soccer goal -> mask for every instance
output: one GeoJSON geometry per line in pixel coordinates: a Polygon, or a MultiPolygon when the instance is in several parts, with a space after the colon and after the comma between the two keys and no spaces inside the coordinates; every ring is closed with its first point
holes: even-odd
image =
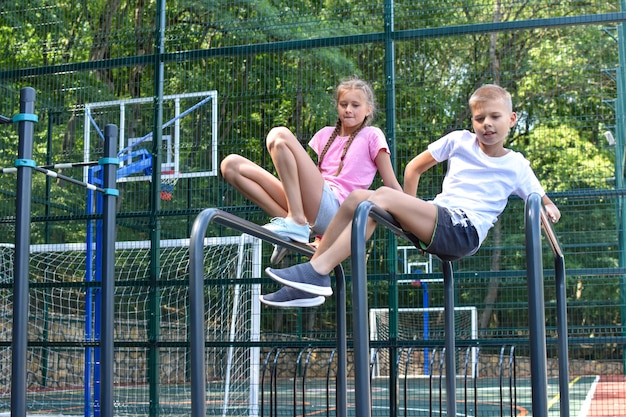
{"type": "MultiPolygon", "coordinates": [[[[158,288],[153,285],[150,277],[151,245],[149,241],[115,242],[115,323],[114,396],[116,413],[120,415],[148,415],[151,402],[158,396],[159,414],[163,416],[190,415],[189,324],[189,239],[160,241],[158,288]]],[[[99,367],[98,349],[100,318],[99,284],[91,278],[96,275],[90,268],[95,258],[85,243],[50,245],[31,245],[29,261],[30,305],[29,322],[28,409],[34,412],[55,409],[84,409],[87,416],[98,403],[99,367]]],[[[261,241],[248,235],[204,239],[205,316],[207,349],[205,356],[208,405],[212,416],[253,416],[258,411],[259,348],[248,345],[260,338],[259,285],[253,279],[261,276],[261,241]]],[[[10,341],[12,294],[7,288],[0,292],[0,324],[2,341],[10,341]]],[[[0,247],[0,283],[7,285],[13,282],[14,245],[3,243],[0,247]]],[[[9,364],[11,357],[10,348],[1,348],[0,363],[9,364]]],[[[0,380],[10,381],[11,366],[1,366],[0,380]]],[[[4,402],[8,397],[0,394],[0,409],[6,409],[4,402]]]]}
{"type": "MultiPolygon", "coordinates": [[[[431,307],[427,308],[399,308],[397,319],[397,339],[403,341],[420,340],[418,341],[436,340],[441,341],[445,339],[444,313],[444,307],[431,307]]],[[[401,358],[398,362],[398,367],[407,367],[399,370],[400,374],[414,377],[431,375],[434,371],[430,366],[433,350],[423,343],[415,348],[405,349],[400,353],[401,358]]],[[[478,339],[477,309],[473,306],[454,308],[455,316],[456,338],[463,340],[478,339]]],[[[390,325],[389,308],[376,308],[369,311],[370,338],[375,341],[381,341],[388,340],[390,336],[390,325]]],[[[389,375],[389,355],[385,349],[376,350],[371,349],[372,377],[384,377],[389,375]]],[[[469,352],[469,364],[471,368],[467,372],[475,375],[478,357],[476,348],[471,348],[469,352]]],[[[457,357],[457,361],[462,362],[463,358],[457,357]]],[[[464,369],[464,366],[460,366],[456,369],[464,369]]]]}

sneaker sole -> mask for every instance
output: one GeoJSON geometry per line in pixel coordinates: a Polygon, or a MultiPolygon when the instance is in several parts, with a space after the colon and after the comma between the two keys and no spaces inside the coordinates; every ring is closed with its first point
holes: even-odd
{"type": "Polygon", "coordinates": [[[321,296],[313,297],[315,298],[305,299],[293,300],[282,302],[276,302],[264,299],[262,295],[258,298],[264,304],[275,307],[289,308],[296,307],[315,307],[320,305],[325,302],[325,297],[321,296]]]}
{"type": "Polygon", "coordinates": [[[290,239],[296,242],[305,244],[310,242],[310,240],[308,235],[305,237],[298,235],[280,232],[281,233],[277,233],[279,236],[290,239]]]}
{"type": "Polygon", "coordinates": [[[307,236],[292,234],[288,232],[272,230],[270,227],[266,227],[266,229],[276,234],[281,237],[286,239],[290,239],[296,242],[306,244],[310,242],[310,234],[307,234],[307,236]]]}
{"type": "Polygon", "coordinates": [[[286,255],[288,251],[289,250],[285,247],[280,246],[280,249],[276,250],[275,248],[270,258],[270,263],[274,264],[278,264],[279,263],[283,260],[286,255]]]}
{"type": "Polygon", "coordinates": [[[331,287],[324,287],[310,284],[294,282],[292,281],[286,280],[274,274],[269,267],[265,269],[266,274],[270,276],[273,280],[281,284],[315,295],[327,297],[333,294],[331,287]]]}

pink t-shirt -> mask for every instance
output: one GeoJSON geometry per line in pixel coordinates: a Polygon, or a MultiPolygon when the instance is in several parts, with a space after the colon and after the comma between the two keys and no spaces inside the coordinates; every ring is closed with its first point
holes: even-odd
{"type": "MultiPolygon", "coordinates": [[[[377,170],[375,159],[380,151],[390,152],[385,136],[379,128],[371,126],[367,126],[358,133],[347,152],[342,169],[338,176],[334,175],[337,171],[342,153],[349,136],[337,136],[324,157],[321,168],[321,174],[334,192],[341,204],[351,191],[359,189],[368,189],[371,185],[377,170]]],[[[309,142],[309,146],[315,151],[319,158],[335,127],[325,127],[318,131],[309,142]]]]}

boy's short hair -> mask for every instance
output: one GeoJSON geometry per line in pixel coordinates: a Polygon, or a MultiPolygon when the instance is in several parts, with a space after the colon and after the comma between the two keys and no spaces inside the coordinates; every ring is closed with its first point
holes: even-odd
{"type": "Polygon", "coordinates": [[[487,84],[476,89],[470,98],[469,103],[470,107],[472,107],[476,104],[482,103],[488,101],[498,100],[502,100],[511,112],[513,111],[512,100],[510,93],[505,89],[497,85],[493,84],[487,84]]]}

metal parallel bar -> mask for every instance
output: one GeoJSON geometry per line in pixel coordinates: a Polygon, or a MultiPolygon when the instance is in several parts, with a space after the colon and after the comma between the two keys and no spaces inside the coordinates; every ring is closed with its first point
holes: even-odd
{"type": "MultiPolygon", "coordinates": [[[[548,417],[547,362],[544,299],[542,250],[540,242],[541,237],[542,213],[541,199],[538,194],[534,193],[527,198],[525,210],[525,227],[528,295],[529,303],[529,327],[530,355],[532,382],[532,416],[543,417],[548,417]]],[[[567,351],[564,357],[559,356],[559,365],[563,360],[567,361],[567,351]]],[[[563,394],[569,400],[566,390],[563,394]]],[[[561,294],[557,294],[557,298],[561,298],[561,294]]],[[[560,323],[562,318],[558,317],[560,323]]]]}
{"type": "MultiPolygon", "coordinates": [[[[555,257],[563,259],[563,253],[561,247],[559,243],[552,225],[547,216],[544,210],[541,210],[541,202],[539,209],[540,213],[540,220],[542,228],[547,239],[555,255],[555,257]]],[[[554,270],[558,269],[556,266],[554,270]]]]}
{"type": "MultiPolygon", "coordinates": [[[[368,201],[364,201],[356,208],[353,220],[351,240],[353,281],[352,285],[354,349],[355,383],[355,399],[356,415],[360,417],[371,417],[371,400],[370,381],[368,371],[369,334],[367,327],[367,320],[362,319],[368,315],[366,260],[365,252],[366,232],[367,221],[370,216],[379,224],[383,224],[394,233],[409,240],[415,244],[416,240],[413,236],[404,232],[390,214],[368,201]]],[[[456,413],[456,384],[454,302],[454,285],[451,262],[442,262],[444,275],[445,321],[446,330],[445,343],[446,388],[447,392],[446,399],[447,415],[454,417],[456,413]]]]}
{"type": "Polygon", "coordinates": [[[442,264],[444,276],[444,307],[445,349],[446,396],[446,413],[448,417],[456,417],[456,349],[455,340],[456,336],[454,310],[455,303],[454,296],[454,280],[451,262],[441,260],[442,264]]]}
{"type": "MultiPolygon", "coordinates": [[[[569,395],[569,370],[568,357],[567,306],[566,279],[564,257],[563,252],[556,236],[553,226],[542,207],[540,197],[536,194],[531,196],[527,203],[530,207],[529,211],[533,211],[533,218],[535,217],[534,212],[539,210],[539,222],[554,254],[554,262],[556,293],[557,325],[558,341],[559,377],[560,407],[560,412],[561,416],[570,416],[569,395]]],[[[540,246],[540,236],[535,236],[534,241],[536,245],[540,246]]]]}
{"type": "Polygon", "coordinates": [[[540,236],[540,200],[536,194],[528,197],[526,204],[525,225],[528,297],[529,303],[529,323],[530,355],[532,382],[532,416],[543,417],[548,417],[547,360],[547,356],[545,344],[546,335],[545,326],[543,273],[542,272],[543,267],[541,247],[538,243],[540,236]]]}
{"type": "Polygon", "coordinates": [[[565,266],[563,253],[551,223],[542,209],[541,211],[541,221],[544,233],[550,243],[552,249],[555,256],[554,260],[555,280],[557,300],[556,299],[559,367],[560,404],[561,416],[570,416],[569,395],[569,377],[568,348],[567,303],[566,280],[565,266]]]}
{"type": "MultiPolygon", "coordinates": [[[[234,215],[215,208],[208,208],[199,213],[194,222],[192,228],[189,247],[190,265],[190,278],[189,283],[190,295],[190,350],[191,372],[191,417],[204,417],[206,413],[206,392],[204,350],[205,342],[203,322],[204,318],[203,277],[203,241],[209,224],[213,222],[242,232],[273,244],[278,244],[298,253],[311,257],[314,253],[313,248],[286,240],[259,225],[240,218],[234,215]]],[[[347,353],[346,296],[345,279],[342,267],[338,265],[334,270],[336,282],[337,346],[337,417],[347,417],[347,353]]],[[[368,366],[366,362],[365,371],[367,372],[368,366]]]]}
{"type": "MultiPolygon", "coordinates": [[[[542,209],[541,200],[538,194],[533,194],[527,199],[525,219],[527,266],[529,296],[529,323],[533,401],[533,416],[547,416],[548,411],[547,394],[547,364],[543,277],[543,266],[540,239],[542,225],[555,255],[555,271],[557,290],[557,306],[559,362],[559,379],[561,398],[561,416],[569,416],[569,385],[565,272],[562,251],[551,224],[542,209]]],[[[353,307],[354,316],[355,388],[356,416],[371,417],[371,405],[370,382],[367,373],[367,353],[369,349],[369,337],[367,327],[359,318],[367,315],[367,298],[365,252],[366,225],[370,216],[396,234],[404,237],[416,244],[415,237],[404,232],[389,213],[379,208],[369,201],[365,201],[358,206],[354,216],[352,230],[353,307]]],[[[455,416],[456,412],[455,326],[454,321],[454,281],[450,262],[443,262],[444,284],[446,368],[447,416],[455,416]]]]}
{"type": "Polygon", "coordinates": [[[353,323],[355,390],[355,415],[359,417],[371,417],[371,388],[369,374],[369,359],[368,355],[369,347],[369,337],[367,320],[368,314],[368,308],[366,274],[366,227],[370,211],[373,205],[367,201],[360,204],[355,211],[353,221],[351,235],[351,262],[353,279],[352,283],[353,323]]]}
{"type": "Polygon", "coordinates": [[[570,413],[569,396],[569,377],[568,348],[567,302],[566,281],[564,258],[556,256],[554,261],[555,265],[556,275],[555,279],[557,300],[557,322],[558,344],[559,370],[560,406],[561,416],[569,417],[570,413]]]}

